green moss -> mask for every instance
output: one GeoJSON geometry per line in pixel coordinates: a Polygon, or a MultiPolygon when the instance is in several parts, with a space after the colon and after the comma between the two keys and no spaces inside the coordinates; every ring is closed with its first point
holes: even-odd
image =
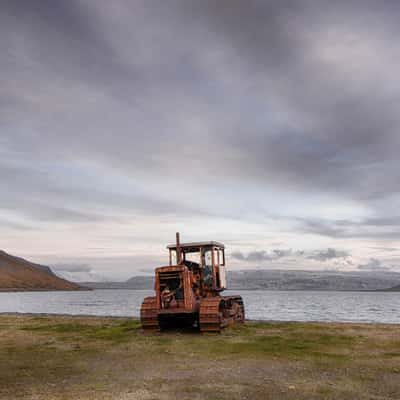
{"type": "Polygon", "coordinates": [[[267,356],[297,358],[318,358],[325,357],[342,361],[346,357],[342,352],[358,342],[363,337],[341,334],[335,329],[326,329],[322,326],[317,326],[313,324],[279,323],[250,323],[234,329],[230,329],[219,336],[205,335],[200,339],[191,339],[189,343],[200,353],[220,355],[259,356],[267,356]]]}
{"type": "Polygon", "coordinates": [[[320,349],[321,344],[318,340],[299,338],[291,338],[279,336],[262,336],[258,337],[248,338],[247,340],[239,342],[235,342],[223,340],[215,340],[209,343],[203,343],[203,350],[216,354],[253,354],[263,355],[267,354],[277,356],[303,356],[309,354],[314,351],[320,349]]]}
{"type": "Polygon", "coordinates": [[[43,380],[48,382],[82,374],[85,370],[83,366],[79,365],[78,358],[75,354],[67,350],[62,350],[55,348],[49,348],[39,344],[35,345],[3,348],[0,353],[0,380],[3,384],[10,383],[17,381],[28,381],[43,380]]]}
{"type": "Polygon", "coordinates": [[[382,356],[390,358],[395,357],[400,357],[400,352],[386,352],[382,354],[382,356]]]}
{"type": "Polygon", "coordinates": [[[112,322],[104,324],[86,324],[77,322],[73,322],[52,324],[38,324],[28,325],[21,328],[23,330],[42,332],[51,332],[59,334],[68,335],[68,337],[82,337],[92,339],[118,341],[123,341],[130,340],[133,335],[137,335],[140,325],[137,320],[124,320],[121,322],[112,322]]]}

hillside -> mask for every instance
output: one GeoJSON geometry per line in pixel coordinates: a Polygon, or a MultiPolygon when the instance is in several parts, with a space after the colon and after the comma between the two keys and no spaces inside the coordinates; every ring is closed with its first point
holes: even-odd
{"type": "Polygon", "coordinates": [[[80,290],[84,288],[75,283],[70,282],[59,277],[54,274],[49,267],[33,263],[18,257],[13,256],[5,252],[0,250],[0,291],[29,290],[80,290]]]}

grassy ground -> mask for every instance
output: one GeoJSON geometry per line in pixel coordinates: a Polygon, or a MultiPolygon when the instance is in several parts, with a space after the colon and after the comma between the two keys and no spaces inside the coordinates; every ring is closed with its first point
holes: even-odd
{"type": "Polygon", "coordinates": [[[202,335],[194,333],[171,332],[149,336],[141,334],[138,321],[130,319],[65,317],[44,317],[1,315],[0,320],[0,399],[133,399],[137,400],[164,399],[230,399],[400,399],[400,326],[391,325],[292,323],[248,323],[244,326],[228,330],[220,335],[202,335]]]}

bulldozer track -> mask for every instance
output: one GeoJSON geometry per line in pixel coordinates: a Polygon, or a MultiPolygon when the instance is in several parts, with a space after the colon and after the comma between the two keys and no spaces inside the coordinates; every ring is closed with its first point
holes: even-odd
{"type": "Polygon", "coordinates": [[[243,323],[245,318],[245,314],[243,302],[241,296],[218,296],[216,297],[206,298],[201,301],[199,317],[200,332],[219,332],[227,326],[236,323],[243,323]]]}
{"type": "Polygon", "coordinates": [[[141,307],[140,314],[141,322],[144,332],[157,332],[160,330],[159,326],[158,315],[158,311],[157,306],[156,297],[148,297],[144,299],[141,307]]]}

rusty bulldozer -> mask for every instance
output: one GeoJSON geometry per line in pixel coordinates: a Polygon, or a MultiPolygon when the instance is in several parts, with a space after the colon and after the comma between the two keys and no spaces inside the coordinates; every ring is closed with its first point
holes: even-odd
{"type": "Polygon", "coordinates": [[[226,289],[225,250],[224,244],[212,241],[180,244],[179,232],[176,236],[176,243],[168,246],[169,254],[169,265],[156,268],[154,287],[156,296],[144,298],[140,311],[142,328],[146,332],[155,332],[170,327],[192,326],[198,328],[202,332],[219,332],[227,326],[237,323],[243,323],[245,319],[245,313],[242,297],[238,295],[222,296],[221,292],[226,289]]]}

